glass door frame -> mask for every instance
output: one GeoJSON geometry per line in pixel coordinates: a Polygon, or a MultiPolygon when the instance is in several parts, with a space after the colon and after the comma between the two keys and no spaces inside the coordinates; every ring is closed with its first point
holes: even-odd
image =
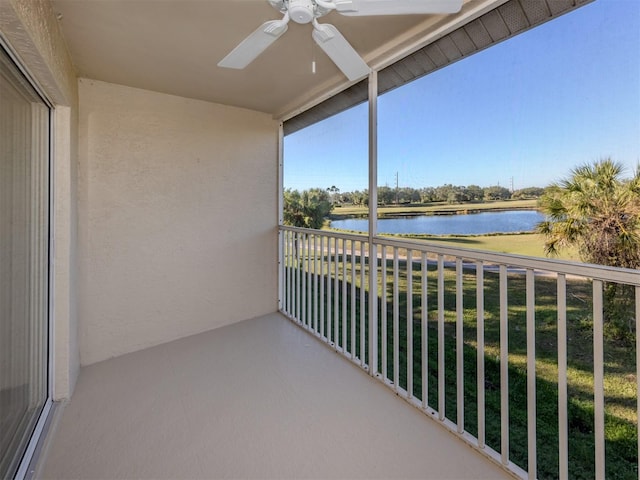
{"type": "Polygon", "coordinates": [[[55,410],[53,399],[55,363],[54,354],[54,268],[53,263],[54,241],[53,235],[54,227],[54,146],[55,131],[54,118],[54,104],[36,79],[16,54],[9,43],[0,32],[0,47],[40,98],[48,110],[47,151],[46,160],[48,169],[46,178],[48,190],[47,209],[47,258],[46,319],[47,325],[45,329],[47,335],[46,344],[47,349],[46,360],[47,364],[45,369],[47,380],[46,397],[43,404],[15,475],[15,479],[19,480],[33,478],[35,474],[35,465],[38,458],[37,452],[41,450],[55,410]]]}

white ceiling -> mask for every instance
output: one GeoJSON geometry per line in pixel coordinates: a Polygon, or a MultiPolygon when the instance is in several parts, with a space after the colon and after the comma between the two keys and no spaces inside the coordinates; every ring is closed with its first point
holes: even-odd
{"type": "MultiPolygon", "coordinates": [[[[217,63],[246,36],[267,20],[280,18],[281,14],[263,0],[52,0],[79,76],[171,94],[257,110],[279,117],[299,107],[320,94],[347,84],[347,80],[311,39],[311,25],[299,25],[290,21],[288,32],[244,70],[231,70],[217,67],[217,63]],[[311,70],[312,59],[317,63],[316,75],[311,70]]],[[[334,12],[320,19],[321,23],[333,23],[372,67],[381,62],[391,54],[449,23],[455,22],[457,16],[432,16],[426,15],[374,17],[345,17],[334,12]]],[[[488,0],[470,0],[465,5],[463,13],[478,3],[486,4],[488,0]]]]}

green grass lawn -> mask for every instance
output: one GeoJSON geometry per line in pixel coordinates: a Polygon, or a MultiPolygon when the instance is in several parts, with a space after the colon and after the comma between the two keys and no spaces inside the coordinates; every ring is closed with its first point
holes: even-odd
{"type": "MultiPolygon", "coordinates": [[[[544,258],[548,258],[544,251],[544,239],[543,235],[531,233],[519,233],[513,234],[469,235],[461,235],[457,236],[451,235],[444,236],[411,234],[401,235],[384,234],[379,236],[394,238],[402,238],[427,242],[440,245],[495,252],[514,254],[544,258]]],[[[555,259],[579,261],[579,255],[575,248],[564,249],[555,259]]],[[[341,232],[327,228],[323,230],[341,232]]]]}
{"type": "MultiPolygon", "coordinates": [[[[539,234],[529,233],[520,233],[516,234],[504,234],[451,236],[419,235],[397,235],[398,237],[418,240],[450,246],[497,252],[546,258],[544,247],[544,236],[539,234]]],[[[578,261],[579,257],[576,249],[566,249],[556,258],[566,260],[574,260],[578,261]]]]}

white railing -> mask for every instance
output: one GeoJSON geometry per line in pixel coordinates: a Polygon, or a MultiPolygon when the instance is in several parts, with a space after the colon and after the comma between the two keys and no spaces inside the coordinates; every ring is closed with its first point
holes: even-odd
{"type": "Polygon", "coordinates": [[[607,295],[612,285],[623,286],[629,304],[617,305],[632,323],[640,319],[640,273],[632,270],[455,248],[396,238],[375,237],[372,244],[363,236],[281,226],[280,311],[388,386],[403,398],[456,433],[461,438],[517,476],[530,478],[615,477],[638,478],[638,433],[640,342],[635,345],[635,357],[606,338],[607,295]],[[635,442],[633,454],[628,454],[628,442],[635,442]],[[612,425],[617,433],[604,435],[612,425]],[[585,355],[593,360],[585,368],[585,355]],[[614,444],[625,436],[625,445],[614,444]],[[373,268],[370,253],[377,259],[373,268]],[[626,411],[618,414],[620,403],[626,411]]]}
{"type": "Polygon", "coordinates": [[[361,287],[368,275],[366,269],[362,268],[368,260],[366,249],[366,237],[347,235],[332,236],[319,234],[316,230],[283,230],[283,265],[281,275],[284,291],[281,297],[281,311],[317,335],[341,353],[367,368],[363,346],[366,352],[365,332],[367,328],[365,324],[367,316],[359,314],[366,311],[367,307],[364,291],[361,287]]]}

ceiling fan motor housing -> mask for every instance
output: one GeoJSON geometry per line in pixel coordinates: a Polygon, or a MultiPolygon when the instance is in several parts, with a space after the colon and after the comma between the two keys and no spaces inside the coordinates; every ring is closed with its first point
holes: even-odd
{"type": "Polygon", "coordinates": [[[311,0],[289,0],[288,10],[290,18],[297,23],[301,24],[305,24],[309,23],[317,16],[315,10],[315,3],[311,0]]]}

